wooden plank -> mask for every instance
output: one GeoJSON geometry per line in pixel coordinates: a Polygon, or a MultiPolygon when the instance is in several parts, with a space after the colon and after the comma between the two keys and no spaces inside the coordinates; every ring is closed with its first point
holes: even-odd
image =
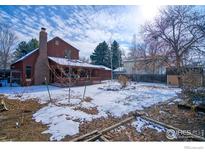
{"type": "Polygon", "coordinates": [[[92,141],[93,141],[97,139],[105,133],[110,131],[111,130],[116,128],[122,125],[131,121],[135,119],[135,116],[130,116],[132,117],[129,117],[123,120],[122,121],[115,124],[102,130],[98,131],[98,134],[86,140],[85,141],[85,142],[92,141]]]}
{"type": "Polygon", "coordinates": [[[134,116],[129,117],[123,120],[122,121],[115,124],[111,126],[99,131],[97,130],[95,130],[91,132],[78,137],[73,139],[73,140],[70,141],[81,141],[90,136],[92,136],[91,138],[90,138],[84,141],[92,141],[100,137],[102,134],[107,132],[120,126],[121,125],[122,125],[134,119],[135,119],[135,113],[134,116]],[[91,135],[95,135],[93,136],[91,135]]]}
{"type": "Polygon", "coordinates": [[[81,141],[85,138],[95,134],[99,132],[96,130],[93,131],[78,137],[71,140],[71,142],[81,141]]]}
{"type": "Polygon", "coordinates": [[[5,137],[0,137],[0,141],[7,139],[7,136],[3,136],[5,137]]]}
{"type": "Polygon", "coordinates": [[[102,134],[98,132],[98,134],[84,141],[85,142],[94,141],[98,139],[102,134]]]}
{"type": "Polygon", "coordinates": [[[99,139],[105,142],[109,142],[109,141],[103,134],[102,137],[101,135],[99,139]]]}

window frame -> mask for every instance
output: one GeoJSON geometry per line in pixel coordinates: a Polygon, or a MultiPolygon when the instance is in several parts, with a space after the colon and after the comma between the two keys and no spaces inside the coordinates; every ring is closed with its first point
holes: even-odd
{"type": "Polygon", "coordinates": [[[32,73],[32,67],[29,65],[28,64],[25,68],[25,73],[26,79],[31,79],[32,73]],[[28,71],[30,71],[29,74],[28,76],[28,71]],[[28,68],[29,68],[29,69],[28,70],[28,68]]]}

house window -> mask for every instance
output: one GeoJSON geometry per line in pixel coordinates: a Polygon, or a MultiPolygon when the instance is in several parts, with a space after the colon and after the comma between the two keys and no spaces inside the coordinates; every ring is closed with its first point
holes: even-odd
{"type": "Polygon", "coordinates": [[[66,60],[67,59],[71,59],[71,50],[67,49],[66,49],[64,53],[65,55],[66,60]]]}
{"type": "Polygon", "coordinates": [[[57,39],[55,42],[55,45],[59,45],[59,41],[57,39]]]}
{"type": "Polygon", "coordinates": [[[31,66],[26,66],[26,79],[30,79],[31,77],[31,66]]]}

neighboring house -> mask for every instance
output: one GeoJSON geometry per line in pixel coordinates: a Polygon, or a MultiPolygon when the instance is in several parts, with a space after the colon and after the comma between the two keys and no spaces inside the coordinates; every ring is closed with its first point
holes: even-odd
{"type": "Polygon", "coordinates": [[[157,61],[153,63],[150,58],[136,58],[138,59],[134,59],[124,60],[123,63],[125,69],[127,74],[165,74],[166,72],[166,65],[161,65],[159,61],[157,61]]]}
{"type": "MultiPolygon", "coordinates": [[[[78,81],[84,84],[88,79],[92,83],[96,82],[94,81],[106,80],[111,78],[111,70],[104,66],[94,65],[80,61],[79,58],[79,50],[63,40],[62,38],[56,37],[47,42],[47,33],[45,28],[41,28],[39,36],[39,47],[21,58],[15,62],[11,66],[11,82],[19,80],[18,81],[22,86],[30,85],[34,85],[45,84],[45,77],[49,83],[56,83],[60,82],[54,73],[50,68],[55,68],[55,72],[61,72],[57,69],[60,67],[67,71],[70,69],[71,74],[74,76],[79,70],[83,72],[78,77],[78,79],[75,79],[75,84],[78,81]],[[89,74],[89,79],[87,78],[89,74]]],[[[64,77],[67,78],[69,77],[64,77]]]]}
{"type": "Polygon", "coordinates": [[[123,67],[119,67],[114,70],[113,71],[114,74],[125,74],[126,72],[125,68],[123,67]]]}

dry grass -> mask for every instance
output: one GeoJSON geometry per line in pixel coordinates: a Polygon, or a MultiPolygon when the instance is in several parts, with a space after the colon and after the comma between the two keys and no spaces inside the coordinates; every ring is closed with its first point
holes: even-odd
{"type": "Polygon", "coordinates": [[[88,114],[94,115],[98,114],[98,111],[96,107],[87,109],[87,108],[80,107],[77,107],[73,109],[75,110],[79,110],[88,114]]]}
{"type": "Polygon", "coordinates": [[[3,100],[4,98],[6,106],[9,110],[0,113],[0,138],[3,137],[5,141],[48,141],[50,136],[46,134],[42,134],[40,133],[47,129],[47,126],[41,124],[36,122],[32,119],[32,115],[39,109],[43,106],[33,100],[28,100],[23,102],[18,100],[7,99],[6,97],[2,96],[0,96],[0,102],[2,98],[3,100]]]}
{"type": "Polygon", "coordinates": [[[123,75],[121,75],[118,77],[118,81],[121,85],[123,89],[124,88],[127,87],[128,83],[128,81],[129,81],[127,77],[123,75]]]}
{"type": "Polygon", "coordinates": [[[85,97],[84,100],[81,100],[87,102],[91,102],[93,99],[90,97],[85,97]]]}

